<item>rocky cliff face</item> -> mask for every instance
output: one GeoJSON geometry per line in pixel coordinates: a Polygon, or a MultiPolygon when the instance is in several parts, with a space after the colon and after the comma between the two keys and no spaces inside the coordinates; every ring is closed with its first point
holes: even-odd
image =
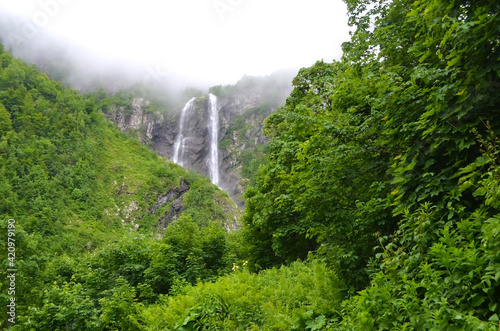
{"type": "Polygon", "coordinates": [[[106,115],[114,124],[118,126],[121,131],[134,131],[138,132],[142,142],[144,143],[148,143],[152,141],[155,134],[165,121],[165,116],[158,112],[150,112],[146,109],[151,105],[151,101],[144,98],[135,98],[132,103],[131,110],[123,107],[111,107],[106,115]]]}
{"type": "Polygon", "coordinates": [[[262,97],[255,93],[241,93],[229,98],[221,98],[219,102],[221,118],[220,129],[220,162],[221,182],[220,186],[241,206],[242,198],[242,194],[246,186],[247,181],[242,174],[242,169],[244,165],[241,157],[243,152],[254,149],[256,146],[267,144],[268,139],[263,134],[263,120],[271,113],[276,111],[277,107],[263,105],[263,101],[262,97]],[[265,111],[261,111],[263,107],[265,111]]]}
{"type": "MultiPolygon", "coordinates": [[[[275,89],[263,88],[258,84],[251,84],[247,82],[242,86],[220,87],[211,90],[214,94],[218,95],[217,106],[219,117],[218,145],[219,149],[219,186],[227,192],[239,206],[243,206],[242,194],[247,182],[242,174],[243,163],[242,154],[267,143],[267,138],[263,134],[263,121],[271,113],[276,111],[277,107],[283,103],[291,88],[286,84],[275,89]]],[[[152,112],[148,111],[151,102],[143,98],[135,98],[130,109],[123,107],[111,107],[105,115],[123,131],[134,132],[142,142],[168,159],[173,160],[175,141],[179,134],[179,126],[180,112],[184,105],[179,105],[177,111],[167,114],[156,111],[152,112]]],[[[185,168],[192,169],[209,177],[210,129],[209,98],[206,94],[196,98],[185,114],[183,122],[183,149],[182,164],[185,168]]]]}

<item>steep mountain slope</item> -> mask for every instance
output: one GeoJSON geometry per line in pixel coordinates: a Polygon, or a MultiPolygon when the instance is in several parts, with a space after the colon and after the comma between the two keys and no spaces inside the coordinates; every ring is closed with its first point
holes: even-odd
{"type": "MultiPolygon", "coordinates": [[[[182,168],[150,151],[136,140],[127,137],[106,119],[91,99],[82,96],[74,90],[63,88],[33,67],[29,67],[6,52],[0,47],[0,225],[3,234],[14,228],[9,252],[16,253],[7,261],[7,245],[2,245],[2,274],[8,269],[17,268],[15,296],[8,295],[6,278],[2,276],[0,300],[4,307],[14,296],[17,308],[17,321],[26,321],[30,307],[41,307],[43,303],[42,293],[57,279],[62,283],[75,279],[75,275],[85,273],[91,256],[102,256],[109,245],[115,245],[111,254],[118,254],[126,242],[138,240],[153,250],[150,256],[143,256],[141,262],[145,270],[154,257],[165,242],[169,242],[172,253],[164,252],[163,256],[177,261],[179,278],[194,282],[198,278],[212,277],[230,268],[226,246],[227,229],[236,229],[239,210],[224,192],[196,173],[182,168]],[[183,231],[186,226],[191,234],[199,233],[200,239],[185,243],[174,243],[174,231],[183,231]],[[191,261],[186,265],[186,256],[180,254],[180,245],[191,261]],[[190,268],[196,268],[199,272],[190,271],[189,276],[181,276],[190,268]],[[213,249],[207,249],[205,245],[214,245],[213,249]]],[[[172,284],[155,279],[156,269],[151,266],[148,280],[143,280],[142,284],[150,284],[156,293],[167,292],[172,284]]],[[[99,277],[109,277],[108,289],[113,289],[114,277],[121,272],[129,278],[130,272],[117,268],[101,273],[99,277]]],[[[129,280],[136,287],[137,281],[129,280]]],[[[80,278],[82,284],[88,281],[80,278]]]]}
{"type": "MultiPolygon", "coordinates": [[[[180,89],[180,77],[159,77],[152,68],[141,66],[131,63],[117,63],[113,60],[101,58],[75,46],[69,47],[70,41],[59,39],[39,29],[34,30],[32,35],[27,33],[32,24],[16,16],[0,13],[0,40],[16,56],[31,64],[35,65],[53,79],[82,93],[93,93],[96,98],[100,100],[104,92],[113,95],[108,100],[110,104],[99,104],[99,108],[104,108],[107,117],[123,131],[135,131],[143,142],[149,145],[162,156],[172,159],[172,151],[175,139],[178,134],[178,113],[190,98],[196,96],[200,97],[195,108],[196,113],[186,130],[191,132],[193,145],[189,157],[190,161],[183,164],[187,168],[208,176],[208,168],[205,161],[208,151],[205,146],[207,136],[208,106],[206,97],[197,90],[183,93],[180,89]]],[[[284,103],[286,96],[291,92],[291,81],[297,70],[284,70],[265,77],[244,77],[235,85],[217,86],[210,89],[219,99],[220,124],[219,139],[221,150],[219,163],[221,179],[220,185],[242,208],[244,200],[242,194],[249,180],[253,179],[259,164],[263,162],[266,138],[262,134],[262,121],[284,103]]]]}

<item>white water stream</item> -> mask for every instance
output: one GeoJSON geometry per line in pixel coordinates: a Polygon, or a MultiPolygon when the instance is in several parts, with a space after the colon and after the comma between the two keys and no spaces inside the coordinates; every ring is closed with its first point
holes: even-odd
{"type": "Polygon", "coordinates": [[[208,163],[209,169],[209,173],[212,183],[218,185],[219,181],[219,173],[218,150],[218,139],[219,123],[219,119],[217,105],[217,97],[210,93],[209,96],[209,103],[210,125],[210,151],[208,163]]]}
{"type": "Polygon", "coordinates": [[[179,122],[179,130],[176,139],[174,143],[174,153],[172,159],[172,161],[182,166],[183,166],[183,158],[185,146],[184,128],[184,124],[187,111],[192,108],[192,106],[196,98],[194,97],[188,101],[183,108],[180,115],[179,122]]]}

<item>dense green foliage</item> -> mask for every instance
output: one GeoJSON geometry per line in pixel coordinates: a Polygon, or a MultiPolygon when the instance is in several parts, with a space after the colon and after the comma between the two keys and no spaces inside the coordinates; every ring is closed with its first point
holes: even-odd
{"type": "MultiPolygon", "coordinates": [[[[243,230],[228,235],[220,222],[234,217],[225,213],[225,197],[208,182],[158,158],[118,132],[103,120],[94,100],[65,89],[4,53],[0,53],[0,163],[1,229],[7,229],[7,218],[15,218],[19,271],[19,330],[494,330],[498,327],[500,304],[500,4],[496,1],[392,0],[346,0],[353,28],[352,41],[345,43],[343,60],[302,69],[293,81],[294,89],[283,107],[266,120],[265,131],[270,138],[266,165],[261,167],[254,186],[248,190],[243,230]],[[184,197],[182,215],[164,231],[157,231],[158,218],[168,212],[169,204],[151,213],[151,206],[170,189],[178,186],[181,177],[192,185],[184,197]]],[[[7,300],[2,278],[2,306],[7,300]]],[[[229,91],[217,86],[212,93],[225,93],[229,91]]]]}
{"type": "Polygon", "coordinates": [[[343,61],[327,64],[322,62],[301,71],[294,81],[294,90],[282,109],[267,120],[266,130],[271,137],[269,163],[262,171],[256,188],[248,192],[248,209],[244,219],[250,251],[250,265],[255,268],[272,266],[305,257],[308,251],[315,251],[333,266],[350,290],[371,286],[344,304],[345,317],[339,327],[350,329],[388,329],[397,328],[438,329],[488,329],[488,321],[498,321],[500,274],[498,247],[498,135],[500,131],[500,64],[499,4],[493,1],[482,2],[425,0],[415,1],[346,1],[351,15],[350,23],[356,28],[349,43],[345,44],[343,61]]]}
{"type": "Polygon", "coordinates": [[[326,318],[331,312],[331,303],[339,300],[337,292],[331,291],[337,283],[336,276],[321,263],[315,262],[310,264],[296,263],[288,267],[267,270],[258,275],[250,273],[243,265],[235,267],[234,273],[213,283],[200,284],[196,287],[186,286],[182,287],[175,297],[162,297],[159,305],[149,307],[142,312],[143,319],[150,325],[149,330],[267,330],[317,330],[326,325],[326,318]]]}
{"type": "MultiPolygon", "coordinates": [[[[294,82],[295,87],[284,108],[268,119],[266,131],[273,136],[270,143],[269,164],[263,170],[257,189],[248,191],[248,211],[245,217],[250,243],[255,243],[258,251],[251,255],[251,264],[262,267],[306,257],[308,252],[320,249],[333,255],[332,257],[354,282],[361,282],[363,265],[375,244],[372,234],[377,231],[388,231],[391,227],[391,219],[383,206],[374,206],[374,201],[383,198],[385,191],[385,162],[388,152],[381,144],[378,136],[379,126],[366,116],[366,105],[358,105],[357,100],[366,98],[362,92],[341,81],[341,76],[347,69],[341,64],[318,63],[315,67],[302,70],[294,82]],[[359,95],[346,98],[344,94],[356,90],[359,95]],[[347,104],[334,107],[332,102],[346,100],[347,104]],[[258,237],[260,241],[254,241],[252,237],[258,237]]],[[[360,85],[364,82],[352,82],[360,85]]]]}

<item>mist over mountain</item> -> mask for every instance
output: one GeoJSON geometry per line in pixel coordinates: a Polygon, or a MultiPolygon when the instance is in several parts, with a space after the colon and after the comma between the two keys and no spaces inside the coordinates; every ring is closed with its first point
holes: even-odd
{"type": "MultiPolygon", "coordinates": [[[[6,49],[11,51],[13,55],[22,59],[30,64],[34,64],[52,78],[81,92],[87,93],[103,88],[112,93],[122,89],[134,87],[175,95],[187,87],[192,87],[206,91],[211,86],[221,84],[235,84],[240,77],[229,79],[227,73],[211,70],[212,74],[208,78],[206,73],[197,74],[191,69],[182,71],[186,66],[186,62],[179,66],[178,57],[184,54],[190,57],[197,56],[199,60],[189,64],[193,69],[202,65],[208,68],[213,65],[208,58],[204,60],[206,52],[223,55],[225,51],[221,48],[223,44],[226,49],[229,41],[224,38],[214,38],[213,49],[200,49],[191,54],[186,54],[186,50],[179,48],[167,38],[152,41],[157,44],[171,44],[172,48],[168,53],[178,54],[176,59],[161,58],[161,54],[156,54],[149,59],[141,58],[134,58],[127,53],[134,54],[144,46],[144,41],[139,39],[135,36],[130,36],[128,40],[128,49],[119,55],[107,53],[103,50],[90,47],[77,40],[62,34],[58,34],[21,15],[0,10],[0,40],[6,49]]],[[[266,74],[270,74],[274,71],[284,69],[297,72],[299,67],[290,66],[287,61],[283,61],[284,67],[277,66],[266,74]]],[[[259,52],[263,54],[269,52],[266,45],[260,45],[261,49],[252,49],[252,52],[259,52]]],[[[106,43],[112,45],[119,42],[117,37],[110,36],[106,43]]],[[[244,65],[243,53],[239,64],[244,65]]],[[[199,39],[205,39],[201,33],[199,39]]],[[[269,66],[263,61],[262,66],[269,66]]],[[[256,48],[249,43],[248,47],[256,48]]],[[[241,52],[247,53],[248,49],[241,52]]],[[[253,59],[252,62],[261,59],[253,59]]]]}
{"type": "MultiPolygon", "coordinates": [[[[206,90],[213,84],[193,77],[188,77],[168,71],[165,67],[157,62],[146,63],[120,58],[91,50],[65,37],[56,35],[36,26],[33,22],[21,16],[0,11],[0,42],[15,56],[20,58],[30,64],[34,64],[52,78],[83,93],[88,93],[103,88],[109,92],[114,93],[119,90],[135,87],[165,94],[176,94],[187,87],[193,87],[206,90]]],[[[130,39],[130,48],[139,47],[134,44],[134,40],[130,39]]],[[[224,83],[219,81],[214,77],[213,82],[224,83]]],[[[113,43],[113,39],[108,42],[113,43]]]]}
{"type": "Polygon", "coordinates": [[[141,79],[146,73],[138,66],[131,63],[121,63],[115,59],[102,57],[104,55],[98,55],[80,46],[69,40],[51,34],[24,18],[0,11],[0,40],[6,49],[11,51],[13,55],[22,59],[28,63],[35,65],[54,79],[60,81],[64,84],[82,92],[88,92],[104,86],[110,92],[129,87],[141,79]]]}

